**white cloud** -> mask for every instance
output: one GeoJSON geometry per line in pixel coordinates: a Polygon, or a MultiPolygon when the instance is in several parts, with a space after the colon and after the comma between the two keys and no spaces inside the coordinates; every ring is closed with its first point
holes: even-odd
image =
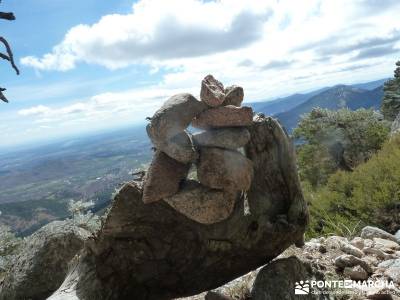
{"type": "Polygon", "coordinates": [[[100,65],[113,69],[139,64],[149,66],[153,74],[162,69],[167,72],[162,81],[166,88],[197,86],[203,76],[210,72],[225,81],[246,86],[251,99],[260,99],[295,90],[309,89],[316,80],[328,84],[350,75],[354,77],[356,68],[351,68],[352,63],[356,66],[360,81],[370,79],[359,66],[364,62],[367,69],[374,63],[377,76],[385,73],[394,62],[398,47],[394,40],[400,31],[396,9],[400,9],[400,1],[379,2],[380,10],[376,9],[377,0],[299,1],[264,1],[254,0],[244,1],[226,0],[214,1],[186,0],[141,0],[133,5],[132,12],[125,15],[117,14],[104,16],[94,25],[79,25],[70,29],[61,43],[55,46],[53,50],[40,58],[29,56],[20,60],[23,64],[41,70],[57,70],[64,71],[74,68],[81,62],[100,65]],[[316,78],[310,78],[309,83],[294,80],[307,74],[323,74],[316,78]],[[383,43],[386,47],[376,47],[383,43]]]}
{"type": "Polygon", "coordinates": [[[193,57],[234,49],[242,48],[260,39],[263,35],[263,25],[271,14],[270,6],[267,1],[260,1],[254,0],[242,2],[229,0],[204,2],[197,0],[143,0],[133,5],[132,13],[125,15],[116,14],[104,16],[95,25],[79,25],[70,29],[61,43],[55,46],[51,52],[44,55],[40,58],[29,56],[20,59],[23,65],[30,66],[40,70],[54,70],[65,71],[74,68],[78,62],[94,63],[102,65],[112,69],[118,68],[142,61],[162,60],[174,58],[193,57]]]}
{"type": "Polygon", "coordinates": [[[143,122],[146,116],[150,116],[167,98],[177,93],[184,92],[182,89],[167,89],[155,86],[149,89],[136,89],[123,92],[98,94],[87,99],[57,107],[53,107],[40,105],[18,111],[19,115],[33,118],[33,122],[39,124],[47,124],[41,126],[55,125],[59,125],[64,123],[75,124],[85,123],[97,126],[105,120],[111,121],[110,126],[126,123],[134,123],[143,122]]]}

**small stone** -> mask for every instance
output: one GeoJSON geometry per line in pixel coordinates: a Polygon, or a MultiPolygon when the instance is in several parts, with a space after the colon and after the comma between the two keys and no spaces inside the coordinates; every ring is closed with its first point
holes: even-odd
{"type": "Polygon", "coordinates": [[[184,164],[196,161],[198,157],[198,153],[193,146],[191,139],[189,135],[185,130],[170,139],[166,141],[159,142],[156,140],[153,141],[153,143],[158,150],[162,151],[170,157],[184,164]]]}
{"type": "Polygon", "coordinates": [[[245,157],[239,152],[230,150],[226,150],[218,148],[212,148],[204,147],[200,149],[200,157],[197,170],[197,175],[199,180],[202,184],[215,189],[220,189],[232,191],[236,191],[249,190],[253,176],[253,166],[251,161],[245,157]]]}
{"type": "Polygon", "coordinates": [[[193,127],[203,129],[215,128],[228,127],[240,127],[252,125],[253,111],[251,107],[238,107],[231,105],[227,106],[223,106],[206,110],[198,115],[193,121],[192,124],[193,127]]]}
{"type": "Polygon", "coordinates": [[[400,284],[400,268],[398,267],[390,267],[385,271],[385,275],[387,276],[397,284],[400,284]]]}
{"type": "Polygon", "coordinates": [[[355,256],[359,258],[361,258],[364,254],[361,250],[350,244],[346,242],[341,242],[340,245],[340,250],[348,254],[354,255],[355,256]]]}
{"type": "Polygon", "coordinates": [[[171,158],[161,151],[156,151],[151,164],[145,177],[143,191],[143,203],[149,203],[154,202],[175,194],[179,191],[180,184],[188,175],[190,164],[183,164],[171,158]]]}
{"type": "Polygon", "coordinates": [[[233,105],[238,107],[241,106],[242,103],[244,98],[244,92],[243,88],[239,86],[234,85],[226,88],[225,89],[225,100],[223,104],[224,106],[229,105],[233,105]]]}
{"type": "Polygon", "coordinates": [[[343,274],[351,279],[356,281],[361,280],[366,280],[368,277],[368,273],[360,266],[356,266],[352,268],[347,267],[344,269],[343,274]]]}
{"type": "MultiPolygon", "coordinates": [[[[394,234],[396,235],[394,235],[397,240],[397,242],[400,242],[400,230],[399,230],[394,234]]],[[[400,114],[399,115],[400,117],[400,114]]]]}
{"type": "Polygon", "coordinates": [[[400,268],[400,258],[396,259],[392,259],[386,260],[378,264],[378,267],[382,268],[386,268],[393,267],[400,268]]]}
{"type": "Polygon", "coordinates": [[[362,251],[366,254],[376,255],[378,258],[383,260],[392,259],[393,257],[392,255],[388,254],[387,254],[380,249],[375,248],[371,247],[365,247],[362,251]]]}
{"type": "Polygon", "coordinates": [[[194,134],[192,138],[194,143],[196,146],[215,147],[229,149],[233,150],[242,147],[246,145],[250,139],[250,135],[249,131],[245,128],[221,128],[219,129],[214,129],[194,134]]]}
{"type": "Polygon", "coordinates": [[[373,238],[374,243],[374,247],[380,249],[386,249],[384,248],[395,250],[400,250],[400,246],[398,243],[391,240],[384,239],[380,238],[373,238]]]}
{"type": "Polygon", "coordinates": [[[214,107],[216,107],[222,105],[225,99],[225,94],[223,84],[217,80],[211,75],[207,75],[202,81],[201,85],[201,89],[200,96],[201,100],[209,106],[214,107]]]}
{"type": "Polygon", "coordinates": [[[369,239],[364,239],[364,249],[365,247],[369,248],[374,246],[374,244],[373,240],[369,239]]]}
{"type": "Polygon", "coordinates": [[[361,250],[364,248],[364,239],[363,239],[360,237],[357,237],[353,238],[350,242],[350,244],[357,248],[361,250]]]}
{"type": "Polygon", "coordinates": [[[379,261],[378,260],[376,257],[372,256],[366,256],[362,258],[364,259],[363,260],[369,264],[369,265],[373,266],[377,266],[379,261]]]}
{"type": "Polygon", "coordinates": [[[236,200],[237,194],[208,188],[195,181],[187,181],[178,193],[170,197],[164,199],[168,204],[181,213],[194,221],[204,224],[212,224],[227,219],[232,213],[236,200]]]}
{"type": "Polygon", "coordinates": [[[335,260],[334,262],[336,267],[343,269],[347,267],[353,267],[358,265],[362,267],[367,273],[372,273],[372,269],[370,265],[365,261],[352,255],[348,255],[344,254],[345,255],[338,256],[335,260]]]}
{"type": "Polygon", "coordinates": [[[395,236],[383,230],[376,227],[368,226],[367,226],[363,228],[361,232],[361,237],[365,239],[369,239],[378,238],[387,239],[392,241],[397,242],[397,240],[395,236]]]}
{"type": "Polygon", "coordinates": [[[178,94],[168,99],[159,110],[158,109],[151,119],[151,121],[147,126],[147,131],[153,143],[161,143],[168,140],[185,130],[193,119],[195,117],[207,108],[206,104],[198,100],[190,94],[182,93],[183,94],[178,94]]]}
{"type": "Polygon", "coordinates": [[[330,236],[326,239],[325,243],[327,248],[330,249],[340,249],[342,242],[347,243],[348,241],[345,237],[337,236],[330,236]]]}

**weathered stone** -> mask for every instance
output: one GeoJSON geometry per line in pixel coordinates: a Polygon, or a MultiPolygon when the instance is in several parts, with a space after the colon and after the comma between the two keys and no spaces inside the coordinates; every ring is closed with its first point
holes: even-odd
{"type": "Polygon", "coordinates": [[[354,255],[355,256],[359,258],[360,258],[365,255],[364,254],[361,250],[350,244],[346,242],[341,242],[340,245],[340,250],[348,254],[354,255]]]}
{"type": "Polygon", "coordinates": [[[67,221],[55,221],[46,225],[24,240],[21,251],[15,258],[10,270],[9,269],[0,285],[0,300],[21,299],[45,299],[53,293],[62,283],[67,273],[69,264],[71,260],[84,245],[85,240],[91,235],[89,231],[79,227],[71,220],[67,221]]]}
{"type": "Polygon", "coordinates": [[[343,272],[343,274],[351,279],[356,281],[361,280],[366,280],[368,277],[368,273],[360,266],[356,266],[351,268],[350,267],[346,267],[343,272]]]}
{"type": "Polygon", "coordinates": [[[381,238],[384,239],[393,240],[391,241],[397,242],[397,240],[395,236],[383,230],[376,227],[368,226],[367,226],[363,228],[361,232],[361,237],[365,239],[381,238]]]}
{"type": "Polygon", "coordinates": [[[202,184],[211,188],[234,191],[249,190],[253,176],[253,169],[252,162],[237,151],[227,150],[215,148],[204,147],[200,149],[200,157],[197,170],[198,179],[202,184]]]}
{"type": "Polygon", "coordinates": [[[400,258],[396,258],[398,259],[392,259],[386,260],[378,264],[378,267],[382,268],[386,268],[393,267],[400,268],[400,258]]]}
{"type": "Polygon", "coordinates": [[[337,236],[330,236],[326,239],[325,243],[327,248],[330,249],[340,249],[342,243],[347,243],[348,241],[345,237],[337,236]]]}
{"type": "Polygon", "coordinates": [[[366,248],[370,248],[374,246],[374,243],[372,239],[364,239],[364,248],[362,249],[366,248]]]}
{"type": "Polygon", "coordinates": [[[212,224],[224,220],[230,216],[233,210],[236,200],[237,194],[208,188],[195,181],[187,181],[183,186],[178,193],[170,197],[165,198],[164,200],[175,209],[189,218],[203,224],[212,224]]]}
{"type": "Polygon", "coordinates": [[[223,84],[217,80],[211,75],[207,75],[202,81],[201,85],[201,89],[200,96],[201,100],[209,106],[214,107],[219,106],[223,104],[225,98],[225,94],[223,84]]]}
{"type": "Polygon", "coordinates": [[[205,300],[234,300],[233,298],[229,297],[218,292],[210,291],[205,295],[205,300]]]}
{"type": "Polygon", "coordinates": [[[360,237],[354,237],[350,242],[350,244],[357,248],[361,250],[364,248],[364,239],[363,239],[360,237]]]}
{"type": "Polygon", "coordinates": [[[338,256],[335,260],[335,266],[341,269],[343,269],[347,267],[353,267],[358,265],[362,267],[366,272],[371,273],[373,272],[372,268],[368,264],[367,262],[363,260],[352,255],[348,255],[344,254],[345,255],[338,256]]]}
{"type": "Polygon", "coordinates": [[[159,142],[155,141],[154,142],[155,147],[166,154],[170,157],[180,162],[185,164],[196,161],[198,157],[198,154],[193,145],[191,139],[189,135],[185,130],[170,139],[166,141],[159,142]]]}
{"type": "Polygon", "coordinates": [[[297,257],[293,257],[278,259],[263,267],[259,272],[254,282],[251,294],[251,300],[274,300],[278,299],[293,300],[300,299],[313,300],[317,300],[329,299],[329,295],[324,293],[316,287],[314,287],[314,292],[310,286],[309,281],[314,280],[325,280],[324,275],[320,272],[312,268],[312,264],[299,260],[297,257]],[[305,294],[299,295],[295,295],[295,287],[298,291],[303,290],[305,294]]]}
{"type": "Polygon", "coordinates": [[[400,245],[398,243],[391,240],[379,238],[373,238],[374,243],[374,247],[380,249],[389,249],[398,250],[400,249],[400,245]]]}
{"type": "Polygon", "coordinates": [[[387,276],[397,284],[400,284],[400,267],[390,267],[385,271],[385,275],[387,276]]]}
{"type": "Polygon", "coordinates": [[[248,107],[238,107],[231,105],[223,106],[206,110],[198,115],[193,121],[192,124],[193,127],[203,129],[215,128],[228,127],[237,127],[248,126],[252,123],[253,113],[252,108],[248,107]]]}
{"type": "Polygon", "coordinates": [[[198,100],[190,94],[182,93],[183,94],[178,94],[168,99],[159,110],[158,109],[151,119],[151,121],[147,126],[147,132],[153,143],[161,143],[173,137],[186,129],[194,117],[206,109],[208,105],[198,100]]]}
{"type": "Polygon", "coordinates": [[[393,256],[384,252],[380,249],[375,248],[371,247],[364,247],[362,251],[366,254],[375,255],[379,258],[385,260],[394,258],[393,257],[393,256]]]}
{"type": "Polygon", "coordinates": [[[157,201],[169,196],[171,196],[178,192],[180,184],[188,175],[190,164],[183,164],[171,158],[161,151],[156,151],[151,164],[149,168],[144,181],[143,200],[144,203],[149,203],[157,201]]]}
{"type": "Polygon", "coordinates": [[[215,129],[209,130],[199,133],[193,134],[193,141],[195,145],[199,146],[214,147],[230,149],[236,149],[242,147],[247,144],[250,139],[250,135],[249,131],[245,128],[221,128],[219,129],[215,129]]]}
{"type": "Polygon", "coordinates": [[[233,85],[234,86],[230,86],[225,89],[225,100],[223,104],[224,106],[229,105],[233,105],[238,107],[241,106],[242,103],[244,98],[244,92],[243,88],[239,86],[233,85]]]}

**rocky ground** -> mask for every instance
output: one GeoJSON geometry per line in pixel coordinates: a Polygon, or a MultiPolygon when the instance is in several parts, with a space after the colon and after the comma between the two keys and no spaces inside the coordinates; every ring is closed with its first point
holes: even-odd
{"type": "Polygon", "coordinates": [[[302,248],[290,247],[271,263],[210,292],[186,298],[181,298],[178,300],[222,300],[237,299],[244,300],[255,299],[259,300],[266,299],[349,299],[357,300],[362,299],[400,299],[400,233],[393,235],[375,227],[366,226],[358,237],[348,238],[338,236],[322,237],[309,240],[302,248]],[[386,281],[394,285],[389,288],[370,287],[358,289],[326,290],[327,295],[318,295],[294,296],[294,283],[299,280],[311,280],[311,278],[296,278],[299,271],[295,264],[301,264],[303,269],[312,268],[308,272],[311,277],[327,281],[333,281],[350,280],[363,282],[374,281],[386,281]],[[279,274],[278,265],[285,268],[283,276],[266,276],[266,274],[279,274]],[[272,287],[268,291],[266,287],[272,287]]]}

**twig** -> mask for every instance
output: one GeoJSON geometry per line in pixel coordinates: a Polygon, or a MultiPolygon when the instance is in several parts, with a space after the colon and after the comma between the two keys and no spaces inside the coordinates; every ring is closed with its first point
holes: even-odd
{"type": "Polygon", "coordinates": [[[3,19],[11,21],[16,19],[13,13],[9,12],[0,12],[0,19],[3,19]]]}
{"type": "MultiPolygon", "coordinates": [[[[3,43],[6,49],[8,55],[8,59],[6,60],[9,60],[11,65],[16,72],[17,76],[18,75],[20,74],[19,70],[14,61],[13,54],[11,48],[9,44],[5,38],[0,36],[0,42],[3,43]]],[[[4,53],[3,55],[5,56],[4,53]]]]}
{"type": "Polygon", "coordinates": [[[3,93],[3,91],[7,90],[5,88],[1,88],[0,86],[0,100],[1,100],[7,103],[9,102],[8,100],[3,93]]]}

